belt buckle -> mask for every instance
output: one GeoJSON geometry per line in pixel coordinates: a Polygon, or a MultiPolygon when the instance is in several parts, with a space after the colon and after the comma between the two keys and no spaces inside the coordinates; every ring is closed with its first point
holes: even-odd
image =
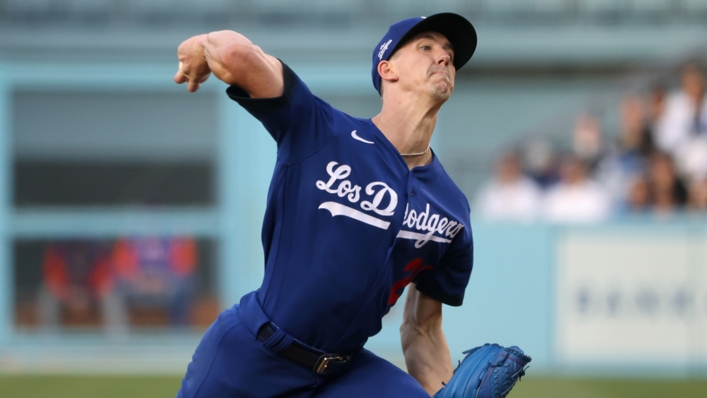
{"type": "Polygon", "coordinates": [[[322,354],[318,359],[313,369],[316,373],[321,374],[338,373],[343,371],[344,367],[348,364],[349,358],[341,355],[335,354],[322,354]]]}

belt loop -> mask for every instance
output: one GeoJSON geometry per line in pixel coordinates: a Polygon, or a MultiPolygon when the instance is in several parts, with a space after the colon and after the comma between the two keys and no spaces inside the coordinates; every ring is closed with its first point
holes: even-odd
{"type": "Polygon", "coordinates": [[[290,335],[281,329],[276,326],[271,322],[270,324],[275,330],[274,334],[264,342],[263,341],[264,346],[276,353],[278,353],[287,347],[293,342],[294,338],[290,335]]]}
{"type": "Polygon", "coordinates": [[[239,309],[239,314],[242,320],[248,329],[252,334],[254,340],[257,340],[257,334],[261,326],[271,321],[270,320],[263,310],[257,298],[257,291],[254,291],[243,296],[240,301],[238,311],[239,309]]]}

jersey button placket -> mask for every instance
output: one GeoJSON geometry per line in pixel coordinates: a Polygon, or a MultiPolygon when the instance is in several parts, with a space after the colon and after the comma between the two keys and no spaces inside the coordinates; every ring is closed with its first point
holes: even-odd
{"type": "Polygon", "coordinates": [[[400,194],[401,192],[400,204],[405,203],[405,206],[400,206],[401,210],[402,210],[400,218],[395,220],[393,225],[396,225],[395,235],[396,237],[393,242],[393,247],[392,245],[390,249],[391,251],[398,241],[397,236],[402,229],[405,224],[405,220],[407,215],[407,209],[409,209],[411,200],[410,198],[412,194],[412,179],[408,176],[407,182],[405,186],[402,185],[398,187],[400,194]]]}
{"type": "MultiPolygon", "coordinates": [[[[414,182],[414,172],[410,171],[408,175],[407,188],[407,205],[406,207],[407,213],[414,208],[415,198],[416,194],[414,182]]],[[[408,214],[407,214],[403,221],[403,225],[405,224],[406,220],[408,214]]]]}

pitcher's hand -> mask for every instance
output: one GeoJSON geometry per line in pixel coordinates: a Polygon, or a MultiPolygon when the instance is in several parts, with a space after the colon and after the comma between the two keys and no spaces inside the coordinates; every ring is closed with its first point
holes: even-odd
{"type": "Polygon", "coordinates": [[[178,84],[189,83],[187,88],[189,92],[194,92],[198,90],[201,84],[207,80],[211,73],[209,66],[204,53],[204,45],[207,35],[203,35],[195,36],[181,43],[178,49],[179,69],[174,77],[174,81],[178,84]]]}

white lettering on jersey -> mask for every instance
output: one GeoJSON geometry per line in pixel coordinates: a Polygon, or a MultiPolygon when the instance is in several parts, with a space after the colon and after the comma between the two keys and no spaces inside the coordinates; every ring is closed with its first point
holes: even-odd
{"type": "MultiPolygon", "coordinates": [[[[314,185],[319,189],[342,198],[346,198],[351,204],[358,204],[362,210],[375,213],[380,216],[393,216],[398,202],[398,194],[384,182],[376,181],[369,183],[363,191],[368,200],[360,201],[362,193],[362,187],[346,179],[352,172],[352,167],[333,161],[327,164],[326,170],[329,176],[328,181],[318,180],[314,185]]],[[[397,238],[415,240],[415,247],[419,249],[431,240],[442,243],[451,243],[453,238],[464,228],[464,224],[430,212],[430,204],[428,203],[422,212],[406,209],[403,219],[403,229],[398,233],[397,238]]],[[[375,227],[387,230],[391,223],[349,206],[333,201],[327,201],[319,205],[318,209],[327,209],[333,217],[338,216],[345,216],[375,227]]]]}
{"type": "MultiPolygon", "coordinates": [[[[351,174],[352,168],[347,165],[338,165],[338,162],[333,161],[327,164],[326,170],[330,177],[328,181],[317,180],[315,184],[316,188],[341,197],[346,197],[350,203],[358,203],[361,197],[361,186],[352,184],[347,178],[351,174]]],[[[384,182],[374,181],[366,185],[365,194],[373,198],[359,203],[360,208],[366,211],[371,211],[381,216],[392,216],[397,205],[398,201],[397,193],[384,182]]],[[[332,216],[343,215],[382,229],[387,229],[391,223],[366,214],[361,211],[336,202],[324,202],[318,208],[330,210],[332,216]]]]}
{"type": "Polygon", "coordinates": [[[413,240],[417,240],[415,245],[417,249],[421,247],[430,240],[442,243],[451,243],[453,240],[443,238],[436,236],[430,234],[432,233],[424,234],[409,231],[401,230],[396,237],[400,238],[413,240]]]}
{"type": "Polygon", "coordinates": [[[439,214],[430,214],[430,205],[428,203],[424,212],[418,213],[414,210],[406,210],[403,223],[404,227],[427,233],[416,232],[407,230],[401,230],[397,236],[399,238],[416,240],[415,247],[420,248],[426,244],[430,240],[443,243],[451,243],[452,239],[464,228],[463,224],[456,221],[449,221],[446,217],[440,218],[439,214]],[[436,233],[442,236],[433,235],[436,233]]]}
{"type": "Polygon", "coordinates": [[[330,211],[333,217],[340,215],[346,216],[381,229],[387,230],[391,222],[388,222],[381,220],[357,210],[340,204],[335,202],[324,202],[317,208],[322,209],[326,209],[330,211]]]}
{"type": "Polygon", "coordinates": [[[361,207],[365,210],[371,210],[380,215],[387,216],[391,216],[394,214],[394,210],[397,205],[397,194],[383,182],[372,182],[367,186],[365,191],[369,195],[375,195],[372,202],[364,201],[361,203],[361,207]],[[381,209],[379,208],[386,197],[390,197],[388,207],[381,209]],[[376,187],[381,187],[376,193],[376,187]]]}
{"type": "Polygon", "coordinates": [[[351,182],[347,180],[342,181],[335,189],[331,188],[336,181],[343,179],[349,176],[351,172],[351,167],[346,165],[342,165],[335,169],[333,168],[339,163],[335,162],[330,162],[327,166],[327,171],[331,178],[325,183],[322,181],[316,181],[316,187],[329,193],[336,194],[340,197],[348,195],[347,198],[350,202],[355,203],[359,201],[361,187],[357,185],[352,186],[351,182]]]}

